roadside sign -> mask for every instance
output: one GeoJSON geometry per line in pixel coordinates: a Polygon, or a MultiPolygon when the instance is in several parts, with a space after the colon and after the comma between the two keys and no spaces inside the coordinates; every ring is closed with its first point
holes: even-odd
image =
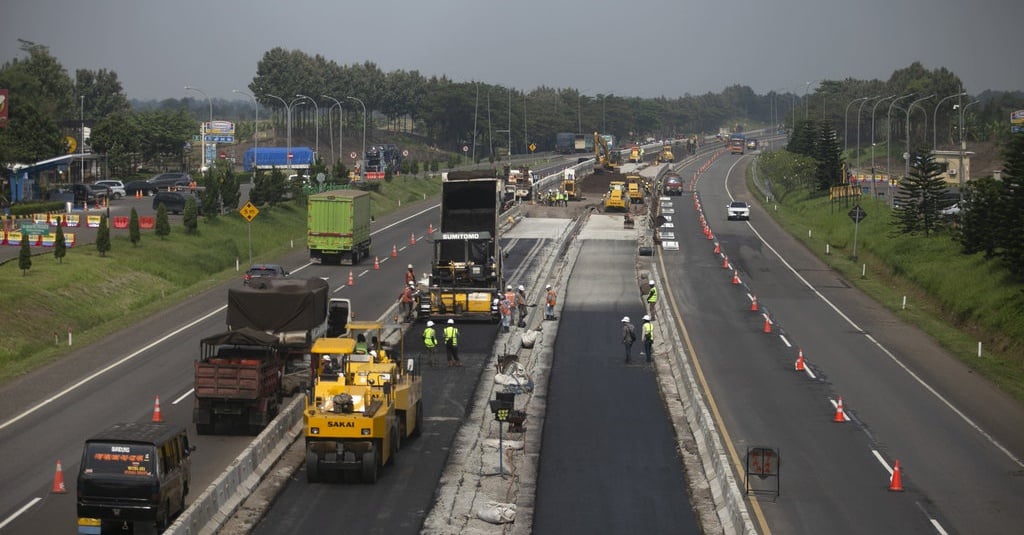
{"type": "Polygon", "coordinates": [[[402,155],[403,157],[407,157],[409,156],[409,152],[407,149],[402,151],[402,155]]]}
{"type": "Polygon", "coordinates": [[[20,225],[21,233],[25,235],[36,235],[49,236],[49,224],[45,223],[21,223],[20,225]]]}
{"type": "Polygon", "coordinates": [[[1017,110],[1013,112],[1012,111],[1010,120],[1011,124],[1020,125],[1024,125],[1024,110],[1017,110]]]}
{"type": "Polygon", "coordinates": [[[469,151],[469,147],[465,145],[462,147],[462,151],[465,153],[469,151]]]}
{"type": "Polygon", "coordinates": [[[354,160],[355,159],[357,158],[357,153],[353,152],[350,153],[350,158],[354,160]]]}
{"type": "Polygon", "coordinates": [[[537,147],[536,146],[534,143],[531,143],[528,147],[531,153],[535,151],[537,147]]]}
{"type": "Polygon", "coordinates": [[[259,209],[250,202],[247,202],[238,212],[250,223],[259,213],[259,209]]]}
{"type": "Polygon", "coordinates": [[[856,223],[858,223],[867,217],[867,214],[858,204],[853,207],[848,214],[851,219],[856,223]]]}

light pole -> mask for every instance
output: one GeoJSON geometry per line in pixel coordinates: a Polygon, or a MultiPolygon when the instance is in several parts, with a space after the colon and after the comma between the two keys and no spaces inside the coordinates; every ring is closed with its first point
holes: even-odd
{"type": "Polygon", "coordinates": [[[317,101],[308,96],[300,94],[296,94],[296,98],[301,98],[309,100],[314,106],[315,110],[314,120],[315,128],[315,140],[314,161],[315,163],[319,156],[319,128],[318,124],[319,112],[319,107],[317,101]]]}
{"type": "Polygon", "coordinates": [[[805,82],[805,91],[804,95],[805,111],[805,120],[809,119],[808,118],[808,103],[807,94],[809,90],[809,86],[813,83],[817,83],[818,80],[811,81],[805,82]]]}
{"type": "MultiPolygon", "coordinates": [[[[326,95],[321,95],[321,97],[333,101],[339,108],[339,154],[343,158],[343,123],[343,110],[342,103],[336,98],[326,95]]],[[[335,160],[334,152],[333,135],[332,138],[331,144],[332,156],[332,168],[337,160],[335,160]]],[[[334,105],[329,108],[329,120],[330,118],[330,109],[333,109],[334,105]]]]}
{"type": "MultiPolygon", "coordinates": [[[[207,166],[206,141],[206,124],[201,128],[202,142],[201,146],[202,148],[202,156],[201,160],[202,164],[202,171],[205,171],[207,166]]],[[[187,90],[195,91],[201,94],[207,99],[209,106],[209,124],[212,124],[212,100],[207,96],[205,92],[200,89],[186,85],[184,89],[187,90]]]]}
{"type": "MultiPolygon", "coordinates": [[[[936,94],[933,94],[923,97],[914,101],[907,107],[906,114],[906,147],[905,151],[906,155],[905,162],[905,170],[904,179],[909,175],[910,147],[910,117],[914,106],[923,101],[933,98],[936,94]]],[[[927,117],[926,112],[922,107],[922,109],[925,113],[925,118],[927,117]]]]}
{"type": "Polygon", "coordinates": [[[950,99],[959,97],[964,96],[968,93],[962,92],[957,94],[951,95],[940,99],[935,108],[933,114],[933,154],[937,149],[937,112],[943,102],[950,99]]]}
{"type": "Polygon", "coordinates": [[[875,95],[877,96],[867,97],[863,100],[858,108],[857,119],[857,156],[858,154],[857,163],[859,167],[860,157],[861,152],[860,149],[861,144],[860,142],[861,138],[860,131],[862,110],[865,103],[871,100],[879,98],[881,96],[875,95]]]}
{"type": "Polygon", "coordinates": [[[891,176],[891,133],[892,129],[891,116],[891,112],[894,105],[900,100],[914,96],[915,93],[911,93],[894,99],[889,106],[887,116],[887,159],[886,174],[891,176]]]}
{"type": "Polygon", "coordinates": [[[578,103],[577,109],[578,119],[578,128],[577,132],[582,134],[581,117],[581,98],[582,94],[578,93],[577,103],[578,103]]]}
{"type": "Polygon", "coordinates": [[[259,104],[255,96],[246,92],[235,89],[231,92],[249,97],[254,101],[255,110],[254,139],[253,172],[252,177],[255,177],[258,166],[258,136],[259,104]]]}
{"type": "MultiPolygon", "coordinates": [[[[362,149],[361,158],[365,158],[366,132],[366,109],[365,105],[362,100],[352,96],[348,96],[345,98],[353,100],[357,102],[361,105],[363,113],[363,121],[362,144],[362,149]]],[[[360,165],[360,172],[363,173],[364,171],[360,165]]]]}
{"type": "Polygon", "coordinates": [[[959,144],[959,157],[958,180],[959,201],[962,203],[963,199],[964,167],[964,162],[966,146],[966,141],[964,116],[967,108],[971,105],[978,104],[981,100],[974,100],[961,107],[958,103],[959,111],[959,126],[958,130],[959,144]]]}
{"type": "MultiPolygon", "coordinates": [[[[863,101],[868,99],[872,97],[860,97],[856,98],[849,102],[844,113],[844,153],[848,151],[848,112],[851,105],[859,101],[863,101]]],[[[858,115],[858,123],[859,121],[859,113],[858,115]]]]}
{"type": "Polygon", "coordinates": [[[875,147],[875,112],[878,105],[887,100],[894,98],[896,95],[892,95],[879,99],[873,106],[871,115],[872,119],[871,138],[871,158],[872,180],[872,186],[874,186],[875,176],[875,155],[874,151],[875,147]]]}
{"type": "Polygon", "coordinates": [[[606,108],[605,101],[608,95],[601,95],[602,105],[602,131],[607,134],[606,117],[606,108]]]}
{"type": "Polygon", "coordinates": [[[80,164],[81,182],[85,184],[85,175],[84,152],[85,142],[84,119],[84,103],[85,95],[80,95],[81,103],[81,132],[80,155],[80,164]]]}
{"type": "Polygon", "coordinates": [[[292,109],[296,103],[303,99],[299,98],[296,98],[289,103],[282,98],[271,94],[266,94],[267,97],[276,99],[282,103],[286,109],[286,130],[287,146],[286,163],[288,170],[292,169],[292,144],[291,127],[292,109]]]}

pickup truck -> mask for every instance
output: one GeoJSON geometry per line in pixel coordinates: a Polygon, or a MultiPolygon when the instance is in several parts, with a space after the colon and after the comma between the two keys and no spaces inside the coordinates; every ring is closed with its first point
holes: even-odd
{"type": "Polygon", "coordinates": [[[728,220],[749,220],[750,212],[750,205],[744,201],[732,201],[727,207],[727,216],[728,220]]]}

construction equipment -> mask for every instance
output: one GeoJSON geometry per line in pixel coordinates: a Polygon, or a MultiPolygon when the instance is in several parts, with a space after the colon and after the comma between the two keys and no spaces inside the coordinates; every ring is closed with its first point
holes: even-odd
{"type": "Polygon", "coordinates": [[[643,177],[637,174],[626,175],[627,190],[630,204],[644,204],[644,195],[645,185],[643,177]]]}
{"type": "Polygon", "coordinates": [[[312,262],[356,265],[360,259],[368,257],[371,244],[370,223],[371,219],[370,195],[367,191],[353,190],[335,190],[309,195],[307,203],[307,244],[312,262]]]}
{"type": "Polygon", "coordinates": [[[578,200],[581,198],[578,192],[575,171],[573,168],[566,168],[563,172],[563,178],[561,184],[561,189],[565,192],[567,200],[572,201],[578,200]]]}
{"type": "Polygon", "coordinates": [[[642,161],[641,150],[639,146],[635,145],[628,148],[630,149],[628,161],[631,163],[641,163],[642,161]]]}
{"type": "Polygon", "coordinates": [[[626,182],[622,181],[612,181],[609,185],[609,189],[604,199],[604,212],[615,211],[624,211],[628,210],[628,205],[627,201],[628,195],[626,182]]]}
{"type": "Polygon", "coordinates": [[[662,148],[656,159],[657,163],[670,163],[674,162],[674,156],[671,143],[664,143],[662,148]]]}
{"type": "Polygon", "coordinates": [[[612,151],[606,139],[598,133],[594,132],[593,136],[595,156],[595,172],[602,168],[613,171],[617,169],[621,164],[621,154],[617,151],[612,151]]]}
{"type": "Polygon", "coordinates": [[[493,170],[449,172],[442,180],[441,215],[440,233],[435,235],[433,261],[427,287],[419,296],[419,315],[420,319],[456,318],[497,321],[500,317],[496,298],[502,283],[501,255],[498,237],[498,196],[500,181],[493,170]]]}
{"type": "Polygon", "coordinates": [[[311,349],[311,366],[316,377],[312,392],[307,394],[304,414],[307,482],[313,483],[325,479],[328,474],[342,474],[345,480],[354,480],[356,475],[365,483],[376,483],[380,467],[393,462],[403,440],[420,434],[423,426],[422,379],[413,359],[403,364],[403,349],[401,345],[394,352],[386,345],[384,324],[380,322],[354,321],[349,323],[348,336],[318,339],[311,349]]]}

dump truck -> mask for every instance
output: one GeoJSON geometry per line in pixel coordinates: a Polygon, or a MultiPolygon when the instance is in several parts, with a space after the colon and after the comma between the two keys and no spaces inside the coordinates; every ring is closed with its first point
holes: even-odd
{"type": "Polygon", "coordinates": [[[740,133],[732,133],[729,138],[729,150],[730,154],[738,154],[743,155],[745,151],[746,141],[744,134],[740,133]]]}
{"type": "Polygon", "coordinates": [[[555,144],[555,152],[561,154],[572,154],[575,150],[575,134],[570,132],[562,132],[556,133],[555,144]]]}
{"type": "Polygon", "coordinates": [[[494,170],[449,172],[442,180],[440,231],[433,242],[434,253],[429,277],[426,286],[419,296],[419,319],[455,318],[498,321],[499,313],[496,298],[502,283],[502,258],[498,236],[498,216],[500,181],[494,170]]]}
{"type": "Polygon", "coordinates": [[[277,337],[284,366],[281,388],[284,395],[289,395],[310,386],[311,378],[309,362],[309,349],[315,340],[323,336],[341,336],[347,332],[347,325],[352,316],[350,299],[344,298],[329,298],[329,284],[321,278],[304,279],[294,278],[257,278],[246,287],[229,289],[226,324],[231,331],[249,327],[277,337]]]}
{"type": "Polygon", "coordinates": [[[626,181],[612,181],[609,185],[609,189],[604,199],[604,212],[617,211],[628,211],[628,193],[626,181]]]}
{"type": "Polygon", "coordinates": [[[284,362],[277,337],[252,328],[243,328],[206,337],[200,341],[200,358],[194,362],[194,399],[193,420],[200,435],[207,435],[219,431],[245,431],[255,436],[279,413],[282,397],[281,382],[284,369],[284,362]]]}
{"type": "Polygon", "coordinates": [[[326,337],[316,340],[311,351],[316,383],[307,397],[303,414],[305,431],[306,459],[305,463],[307,482],[314,483],[339,474],[347,481],[359,479],[367,483],[376,483],[380,467],[393,462],[404,440],[421,434],[423,425],[422,380],[414,360],[404,361],[402,347],[393,350],[387,346],[384,325],[379,322],[356,321],[349,324],[349,333],[343,337],[326,337]]]}
{"type": "Polygon", "coordinates": [[[359,190],[333,190],[310,195],[307,202],[307,245],[312,262],[356,265],[363,258],[368,257],[371,244],[370,223],[370,193],[359,190]]]}

